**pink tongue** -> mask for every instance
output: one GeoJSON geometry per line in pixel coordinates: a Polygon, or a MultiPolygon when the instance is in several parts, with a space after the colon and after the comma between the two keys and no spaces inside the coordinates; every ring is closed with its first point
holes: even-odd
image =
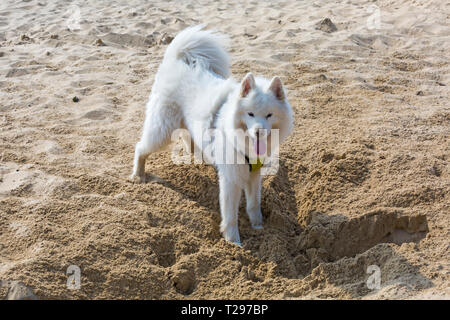
{"type": "Polygon", "coordinates": [[[254,150],[257,155],[264,155],[266,152],[266,145],[264,141],[260,139],[256,139],[254,142],[254,150]]]}

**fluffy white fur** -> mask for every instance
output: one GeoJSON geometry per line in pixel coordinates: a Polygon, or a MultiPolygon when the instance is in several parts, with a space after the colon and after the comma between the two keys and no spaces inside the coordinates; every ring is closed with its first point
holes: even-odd
{"type": "MultiPolygon", "coordinates": [[[[134,181],[145,182],[145,160],[149,154],[166,146],[171,142],[171,134],[175,129],[186,128],[190,133],[196,147],[200,149],[204,146],[198,132],[214,126],[226,135],[234,129],[244,129],[253,140],[258,139],[262,136],[270,136],[271,129],[279,129],[279,140],[280,144],[291,132],[293,127],[293,114],[280,79],[275,76],[271,81],[248,73],[240,84],[230,77],[229,58],[225,48],[227,39],[223,35],[210,31],[202,30],[203,26],[194,26],[186,29],[179,33],[168,47],[163,60],[156,75],[155,80],[147,106],[146,115],[141,139],[136,146],[133,172],[131,177],[134,181]]],[[[220,204],[222,220],[220,229],[226,240],[240,245],[240,238],[238,228],[238,209],[242,191],[245,191],[247,212],[253,228],[261,229],[263,224],[260,205],[261,199],[261,177],[260,170],[250,172],[248,164],[217,164],[220,189],[220,204]]],[[[233,152],[241,155],[246,151],[234,146],[233,152]]]]}

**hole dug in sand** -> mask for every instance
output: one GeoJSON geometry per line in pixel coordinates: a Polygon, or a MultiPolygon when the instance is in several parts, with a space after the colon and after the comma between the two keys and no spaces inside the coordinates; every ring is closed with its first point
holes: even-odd
{"type": "MultiPolygon", "coordinates": [[[[385,269],[385,275],[395,278],[395,272],[402,268],[410,270],[408,274],[418,274],[416,268],[410,265],[407,260],[397,253],[392,244],[399,245],[418,242],[425,237],[428,231],[428,225],[425,213],[411,215],[407,209],[399,208],[381,207],[355,217],[334,213],[338,211],[321,205],[339,196],[343,197],[351,193],[356,193],[370,174],[370,155],[349,152],[346,156],[337,156],[325,151],[319,155],[320,163],[313,171],[297,163],[288,171],[288,164],[284,161],[280,161],[280,168],[276,176],[264,178],[262,210],[264,215],[264,231],[259,233],[250,229],[245,218],[240,218],[242,237],[244,241],[244,248],[249,250],[263,261],[275,262],[274,272],[282,277],[301,280],[302,289],[295,289],[296,294],[286,296],[301,296],[311,291],[315,286],[324,285],[332,278],[339,287],[352,297],[356,297],[360,293],[369,294],[365,281],[368,276],[366,272],[367,266],[373,264],[381,266],[388,261],[396,266],[391,269],[385,269]],[[292,171],[299,171],[304,180],[303,184],[307,187],[302,190],[295,190],[296,183],[293,179],[292,171]],[[322,279],[322,284],[317,280],[323,277],[316,273],[325,266],[335,273],[322,279]],[[352,277],[346,277],[351,263],[363,263],[354,270],[352,277]],[[346,286],[339,286],[340,282],[346,282],[346,286]],[[311,280],[312,284],[304,285],[311,280]]],[[[421,275],[416,280],[429,287],[431,282],[421,275]]],[[[245,217],[245,208],[241,206],[240,216],[245,217]]],[[[329,295],[336,297],[336,292],[329,295]]]]}
{"type": "Polygon", "coordinates": [[[174,287],[178,293],[185,294],[183,295],[188,295],[193,292],[196,284],[195,271],[195,267],[192,265],[180,263],[175,266],[169,273],[169,277],[173,283],[174,287]]]}
{"type": "Polygon", "coordinates": [[[330,262],[338,260],[344,257],[350,257],[362,253],[380,243],[394,243],[398,245],[407,242],[413,242],[418,241],[424,238],[428,230],[427,221],[425,215],[406,216],[399,210],[379,209],[356,218],[349,219],[341,215],[328,215],[318,212],[311,212],[311,220],[298,238],[298,249],[306,259],[297,257],[299,273],[304,274],[322,262],[330,262]]]}

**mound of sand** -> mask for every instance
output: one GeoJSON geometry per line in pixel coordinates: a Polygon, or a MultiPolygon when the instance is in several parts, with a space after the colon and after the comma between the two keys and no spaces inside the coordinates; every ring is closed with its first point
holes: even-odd
{"type": "Polygon", "coordinates": [[[441,1],[348,1],[339,5],[326,1],[200,1],[172,2],[160,1],[73,1],[68,8],[67,1],[7,1],[0,5],[0,160],[0,297],[17,292],[31,292],[41,299],[106,299],[283,298],[287,299],[328,298],[384,299],[389,298],[449,298],[449,136],[450,130],[448,9],[441,1]],[[133,153],[144,118],[144,109],[155,73],[168,43],[179,30],[200,22],[230,35],[233,75],[238,79],[249,71],[269,77],[280,74],[295,112],[295,131],[281,149],[280,172],[263,180],[263,200],[264,230],[251,230],[242,202],[239,220],[243,249],[225,242],[220,235],[217,177],[214,168],[204,165],[172,165],[169,151],[151,155],[146,168],[151,182],[138,186],[125,180],[131,171],[133,153]],[[81,290],[68,290],[66,271],[71,264],[81,267],[81,290]],[[370,265],[378,266],[381,278],[379,289],[369,289],[370,265]],[[8,285],[22,281],[19,291],[8,285]]]}

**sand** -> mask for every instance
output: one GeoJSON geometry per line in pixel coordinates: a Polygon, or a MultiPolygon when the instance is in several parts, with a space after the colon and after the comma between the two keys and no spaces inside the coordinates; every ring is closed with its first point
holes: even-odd
{"type": "Polygon", "coordinates": [[[40,299],[412,299],[450,298],[449,221],[450,205],[449,152],[450,114],[449,97],[450,7],[437,0],[344,1],[339,3],[328,1],[119,1],[5,0],[0,3],[0,160],[0,297],[5,297],[12,281],[21,281],[40,299]],[[217,175],[213,167],[205,165],[173,165],[169,150],[151,155],[145,170],[158,178],[141,185],[128,182],[135,144],[140,136],[146,103],[157,68],[168,44],[178,31],[200,22],[229,35],[233,76],[238,80],[248,71],[268,77],[281,76],[295,113],[295,130],[281,149],[278,175],[264,178],[262,207],[265,230],[251,230],[242,200],[239,221],[243,249],[228,243],[220,236],[217,175]],[[80,266],[80,290],[69,290],[67,284],[69,265],[80,266]],[[379,287],[368,286],[368,266],[377,265],[380,277],[379,287]]]}

